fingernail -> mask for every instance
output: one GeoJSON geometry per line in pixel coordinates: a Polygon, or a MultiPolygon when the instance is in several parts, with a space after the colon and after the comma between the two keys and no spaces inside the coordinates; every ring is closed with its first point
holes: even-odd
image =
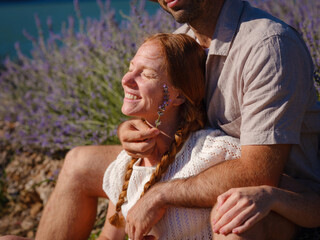
{"type": "Polygon", "coordinates": [[[223,235],[225,235],[225,231],[224,230],[220,230],[219,233],[223,235]]]}

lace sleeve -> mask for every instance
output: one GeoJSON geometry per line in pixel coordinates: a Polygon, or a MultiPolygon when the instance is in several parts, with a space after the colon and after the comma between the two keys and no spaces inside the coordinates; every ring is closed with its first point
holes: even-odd
{"type": "Polygon", "coordinates": [[[203,131],[206,132],[206,136],[203,142],[204,143],[199,146],[199,153],[200,157],[209,158],[216,163],[213,164],[216,164],[220,162],[225,160],[236,159],[240,157],[241,155],[240,143],[239,139],[229,136],[228,136],[223,132],[220,130],[213,130],[207,129],[203,131]]]}
{"type": "Polygon", "coordinates": [[[240,149],[239,140],[235,138],[228,136],[223,132],[219,130],[207,129],[194,132],[177,157],[176,161],[170,166],[170,169],[167,174],[162,180],[167,180],[177,178],[184,178],[192,176],[197,174],[209,168],[214,165],[224,161],[232,159],[236,159],[240,157],[240,149]]]}

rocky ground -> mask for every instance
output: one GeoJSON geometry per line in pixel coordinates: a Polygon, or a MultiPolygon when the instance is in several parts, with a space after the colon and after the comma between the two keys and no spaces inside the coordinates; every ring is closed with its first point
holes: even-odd
{"type": "MultiPolygon", "coordinates": [[[[63,157],[57,158],[49,157],[45,155],[37,153],[24,152],[19,154],[15,153],[9,146],[4,149],[0,149],[0,218],[0,236],[10,234],[33,238],[35,234],[43,208],[47,201],[54,187],[61,168],[63,163],[63,157]]],[[[100,199],[98,209],[98,215],[95,227],[92,233],[91,239],[94,239],[96,235],[100,230],[103,225],[108,200],[100,199]]]]}

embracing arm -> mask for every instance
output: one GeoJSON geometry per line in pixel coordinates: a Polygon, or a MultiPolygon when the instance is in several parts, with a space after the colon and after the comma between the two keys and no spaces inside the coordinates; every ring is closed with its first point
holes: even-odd
{"type": "Polygon", "coordinates": [[[187,207],[211,207],[215,204],[217,196],[231,188],[258,185],[266,185],[277,186],[290,149],[290,145],[270,145],[268,146],[242,146],[241,151],[241,158],[234,160],[226,161],[214,166],[195,176],[190,178],[165,183],[163,189],[160,193],[163,193],[163,201],[168,205],[187,207]]]}
{"type": "Polygon", "coordinates": [[[290,145],[271,145],[269,146],[242,146],[240,159],[226,161],[214,166],[195,176],[185,179],[174,180],[169,182],[155,184],[141,199],[139,199],[135,206],[129,210],[127,217],[127,224],[132,230],[128,237],[134,236],[134,239],[141,239],[143,235],[149,231],[163,213],[164,209],[169,206],[186,207],[212,207],[216,202],[216,198],[221,194],[231,188],[258,185],[268,185],[277,186],[290,150],[290,145]]]}

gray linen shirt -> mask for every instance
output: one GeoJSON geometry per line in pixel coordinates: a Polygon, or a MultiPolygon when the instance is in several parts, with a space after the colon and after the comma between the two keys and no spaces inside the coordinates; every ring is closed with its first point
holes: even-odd
{"type": "MultiPolygon", "coordinates": [[[[292,28],[281,21],[261,10],[251,7],[249,3],[239,0],[226,0],[220,14],[208,53],[206,78],[207,90],[206,96],[208,117],[210,125],[214,127],[219,127],[229,135],[239,138],[241,145],[293,144],[289,159],[285,168],[286,173],[304,182],[316,191],[320,192],[320,160],[318,154],[318,135],[320,131],[320,108],[312,78],[313,74],[313,64],[309,53],[300,35],[292,28]]],[[[175,32],[178,33],[185,33],[195,38],[194,33],[186,23],[175,32]]]]}

